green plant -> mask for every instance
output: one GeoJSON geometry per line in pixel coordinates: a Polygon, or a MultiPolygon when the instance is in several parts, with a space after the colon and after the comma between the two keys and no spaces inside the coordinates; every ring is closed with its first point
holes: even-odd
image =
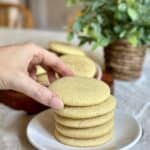
{"type": "Polygon", "coordinates": [[[106,46],[115,41],[120,39],[124,39],[131,43],[132,45],[137,46],[146,45],[150,44],[150,0],[67,0],[69,6],[78,3],[79,3],[83,6],[81,10],[81,15],[76,17],[74,22],[71,26],[69,31],[68,38],[69,40],[73,39],[74,35],[77,35],[80,41],[79,45],[82,45],[86,43],[88,43],[92,44],[92,48],[94,49],[98,47],[99,46],[106,46]]]}

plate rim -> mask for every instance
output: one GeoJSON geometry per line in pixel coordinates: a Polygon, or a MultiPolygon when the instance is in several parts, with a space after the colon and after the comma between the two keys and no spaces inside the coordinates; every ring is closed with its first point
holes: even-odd
{"type": "MultiPolygon", "coordinates": [[[[126,115],[133,118],[137,125],[138,129],[138,136],[131,142],[127,145],[120,149],[121,150],[127,150],[134,146],[139,141],[142,136],[142,128],[140,123],[138,123],[138,120],[132,115],[131,114],[122,112],[118,110],[115,111],[116,115],[118,113],[122,113],[120,114],[126,115]]],[[[27,126],[26,131],[27,138],[32,145],[39,150],[48,150],[44,148],[40,149],[36,143],[34,142],[33,141],[30,136],[29,130],[30,126],[31,123],[32,125],[33,120],[34,120],[43,114],[47,113],[48,112],[53,110],[50,109],[43,111],[33,117],[29,122],[27,126]]],[[[78,149],[78,147],[76,147],[74,148],[78,149]]],[[[91,148],[89,147],[88,147],[86,148],[91,148]]],[[[84,148],[85,150],[87,149],[85,148],[84,148]]]]}

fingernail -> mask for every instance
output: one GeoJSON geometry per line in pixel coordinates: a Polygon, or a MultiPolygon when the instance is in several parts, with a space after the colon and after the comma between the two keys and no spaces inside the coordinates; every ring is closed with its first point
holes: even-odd
{"type": "Polygon", "coordinates": [[[50,106],[55,109],[60,109],[64,108],[64,105],[62,101],[56,96],[52,97],[52,99],[50,101],[50,106]]]}

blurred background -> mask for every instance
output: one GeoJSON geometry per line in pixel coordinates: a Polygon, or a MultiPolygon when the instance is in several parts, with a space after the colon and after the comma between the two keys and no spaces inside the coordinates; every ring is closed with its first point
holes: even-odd
{"type": "MultiPolygon", "coordinates": [[[[64,34],[68,33],[67,38],[69,42],[76,38],[80,46],[88,44],[86,45],[89,47],[84,49],[94,50],[98,49],[101,53],[97,56],[101,56],[104,58],[105,56],[105,70],[112,73],[115,79],[121,79],[126,80],[137,79],[141,74],[147,48],[150,48],[150,18],[149,14],[150,10],[150,0],[119,0],[115,1],[99,0],[55,0],[0,0],[0,26],[3,31],[5,29],[2,27],[15,28],[46,30],[50,32],[55,31],[67,31],[64,34]],[[104,57],[103,56],[101,49],[104,48],[104,57]],[[71,5],[71,7],[67,7],[67,3],[71,5]]],[[[95,51],[90,51],[90,54],[94,54],[95,51]]],[[[23,33],[23,38],[25,35],[23,33]]]]}
{"type": "Polygon", "coordinates": [[[0,26],[8,26],[12,28],[32,28],[48,30],[50,29],[57,30],[64,30],[65,28],[66,22],[67,22],[73,17],[71,16],[78,8],[77,6],[75,7],[70,8],[66,7],[65,2],[65,0],[18,0],[0,0],[0,26]],[[9,5],[7,8],[3,5],[7,3],[9,5]]]}

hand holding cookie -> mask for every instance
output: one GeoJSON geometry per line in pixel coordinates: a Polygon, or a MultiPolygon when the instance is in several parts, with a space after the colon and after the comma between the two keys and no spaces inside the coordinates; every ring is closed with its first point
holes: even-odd
{"type": "Polygon", "coordinates": [[[31,43],[26,44],[14,45],[13,45],[1,47],[0,50],[0,70],[1,74],[0,75],[0,90],[9,90],[9,89],[17,91],[22,93],[28,96],[45,105],[50,106],[54,108],[62,108],[63,104],[61,100],[51,91],[47,88],[43,86],[35,81],[36,75],[36,67],[37,65],[41,65],[47,72],[50,81],[53,80],[54,76],[54,72],[56,72],[63,76],[70,75],[72,75],[72,73],[66,66],[56,55],[51,52],[49,52],[42,48],[38,46],[31,43]]]}

